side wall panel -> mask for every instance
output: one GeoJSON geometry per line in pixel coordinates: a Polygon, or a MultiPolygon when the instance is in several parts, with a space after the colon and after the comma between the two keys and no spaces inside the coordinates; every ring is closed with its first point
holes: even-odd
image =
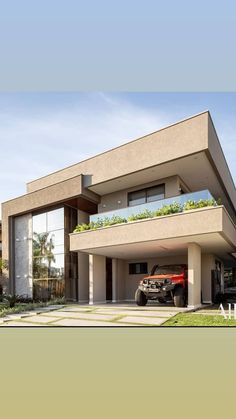
{"type": "Polygon", "coordinates": [[[14,242],[14,247],[15,279],[15,293],[18,295],[22,295],[27,296],[31,298],[33,291],[32,268],[32,218],[31,214],[27,214],[19,217],[16,217],[14,221],[15,225],[15,237],[13,238],[14,242]]]}

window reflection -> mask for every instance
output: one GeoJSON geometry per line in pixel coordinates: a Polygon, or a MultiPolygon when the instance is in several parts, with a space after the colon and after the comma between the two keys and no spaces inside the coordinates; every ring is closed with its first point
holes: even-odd
{"type": "Polygon", "coordinates": [[[33,216],[33,281],[34,299],[48,299],[62,297],[65,295],[64,261],[64,240],[64,207],[56,210],[33,216]]]}
{"type": "Polygon", "coordinates": [[[35,215],[33,218],[33,231],[37,232],[38,233],[46,232],[47,230],[47,222],[46,213],[42,213],[44,214],[35,215]]]}
{"type": "Polygon", "coordinates": [[[55,210],[52,210],[33,216],[33,295],[35,300],[46,300],[56,298],[64,297],[72,299],[76,299],[78,294],[76,289],[78,276],[78,259],[77,254],[69,253],[69,239],[68,234],[73,231],[77,223],[77,209],[66,206],[55,210]]]}
{"type": "Polygon", "coordinates": [[[54,210],[47,213],[47,231],[51,231],[60,229],[64,229],[64,208],[59,208],[61,209],[54,210]]]}
{"type": "Polygon", "coordinates": [[[64,277],[64,254],[57,254],[59,255],[54,255],[54,258],[49,267],[49,277],[52,278],[63,279],[64,277]]]}

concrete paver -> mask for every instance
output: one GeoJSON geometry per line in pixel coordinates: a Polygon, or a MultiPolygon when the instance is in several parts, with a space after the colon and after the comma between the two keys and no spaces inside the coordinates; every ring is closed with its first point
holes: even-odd
{"type": "Polygon", "coordinates": [[[132,316],[128,316],[116,321],[119,322],[128,323],[132,324],[132,323],[136,324],[151,325],[159,325],[168,319],[162,317],[158,318],[151,318],[136,316],[138,317],[132,316]]]}
{"type": "Polygon", "coordinates": [[[87,305],[71,304],[67,306],[51,306],[29,312],[21,313],[5,317],[2,322],[1,326],[72,326],[101,326],[106,327],[117,326],[121,327],[146,325],[155,326],[159,326],[169,318],[175,315],[179,312],[188,311],[186,308],[179,309],[168,304],[164,306],[158,305],[151,305],[143,307],[137,307],[135,304],[117,304],[87,305]]]}
{"type": "Polygon", "coordinates": [[[30,327],[47,326],[47,324],[43,325],[45,324],[40,325],[42,324],[35,324],[24,321],[20,321],[21,320],[17,321],[13,321],[5,322],[4,324],[0,325],[0,327],[30,327]]]}
{"type": "Polygon", "coordinates": [[[39,323],[45,323],[52,322],[54,320],[58,320],[58,318],[49,316],[51,317],[44,315],[46,316],[40,315],[34,315],[36,316],[31,316],[23,317],[25,318],[21,320],[23,321],[24,319],[26,322],[39,323]]]}
{"type": "Polygon", "coordinates": [[[84,307],[78,306],[77,305],[75,306],[62,308],[61,307],[59,311],[72,312],[90,312],[94,310],[94,307],[92,306],[93,305],[84,307]]]}
{"type": "Polygon", "coordinates": [[[99,326],[107,327],[116,326],[121,326],[123,325],[118,323],[112,322],[108,322],[96,321],[77,319],[61,319],[54,323],[53,324],[53,325],[58,326],[84,326],[88,327],[99,326]]]}
{"type": "Polygon", "coordinates": [[[117,316],[120,315],[132,315],[132,314],[136,316],[155,317],[168,317],[166,318],[173,316],[173,312],[167,311],[144,311],[146,310],[141,311],[135,310],[131,311],[125,310],[115,310],[109,309],[105,310],[103,309],[100,309],[96,310],[96,313],[99,313],[100,315],[105,314],[112,314],[117,316]]]}
{"type": "MultiPolygon", "coordinates": [[[[65,318],[63,317],[70,318],[75,318],[75,319],[79,318],[83,319],[100,320],[108,320],[108,321],[112,320],[117,316],[113,315],[88,313],[76,312],[56,311],[52,311],[54,312],[46,313],[45,316],[50,317],[54,317],[65,318]]],[[[44,316],[44,314],[41,315],[44,316]]]]}

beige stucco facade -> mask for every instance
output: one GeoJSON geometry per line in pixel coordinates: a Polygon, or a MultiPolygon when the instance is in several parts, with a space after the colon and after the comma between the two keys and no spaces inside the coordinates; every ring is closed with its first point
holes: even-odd
{"type": "Polygon", "coordinates": [[[172,125],[69,167],[28,183],[26,194],[3,204],[2,209],[3,225],[2,229],[3,251],[3,258],[9,261],[9,289],[13,292],[18,290],[31,296],[34,277],[32,265],[32,242],[33,232],[30,221],[34,215],[49,209],[67,206],[77,210],[77,224],[88,223],[92,214],[106,215],[129,208],[129,193],[164,184],[164,198],[176,200],[188,194],[206,191],[216,199],[221,198],[221,205],[186,211],[182,213],[119,224],[111,227],[77,233],[68,230],[70,251],[76,253],[78,267],[75,288],[79,302],[105,302],[108,298],[114,301],[134,300],[134,294],[140,279],[140,275],[129,275],[129,263],[147,262],[148,272],[156,264],[184,263],[188,265],[188,305],[194,307],[212,300],[212,273],[218,260],[223,273],[223,265],[234,266],[234,260],[232,256],[236,249],[236,196],[235,187],[210,116],[208,111],[172,125]],[[108,292],[107,285],[108,268],[112,276],[112,283],[108,292]],[[25,255],[21,264],[18,261],[20,252],[25,255]],[[21,216],[24,222],[20,223],[21,216]]]}

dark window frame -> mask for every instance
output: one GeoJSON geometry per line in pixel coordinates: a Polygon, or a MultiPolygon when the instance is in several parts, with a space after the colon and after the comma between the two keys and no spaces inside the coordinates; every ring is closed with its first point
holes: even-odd
{"type": "MultiPolygon", "coordinates": [[[[164,191],[164,198],[161,198],[154,201],[150,201],[153,202],[158,201],[162,199],[165,199],[165,183],[163,183],[161,184],[153,185],[153,186],[136,190],[132,191],[129,192],[127,198],[127,206],[130,206],[130,198],[131,194],[139,192],[144,192],[145,201],[144,205],[145,204],[150,202],[147,201],[147,195],[148,191],[149,191],[157,187],[163,187],[164,191]]],[[[139,204],[139,205],[143,205],[144,204],[139,204]]]]}
{"type": "Polygon", "coordinates": [[[133,263],[129,263],[129,275],[143,275],[148,273],[148,263],[146,262],[131,262],[133,263]],[[140,265],[140,272],[137,272],[137,265],[140,265]],[[143,269],[141,267],[142,265],[143,269]]]}

